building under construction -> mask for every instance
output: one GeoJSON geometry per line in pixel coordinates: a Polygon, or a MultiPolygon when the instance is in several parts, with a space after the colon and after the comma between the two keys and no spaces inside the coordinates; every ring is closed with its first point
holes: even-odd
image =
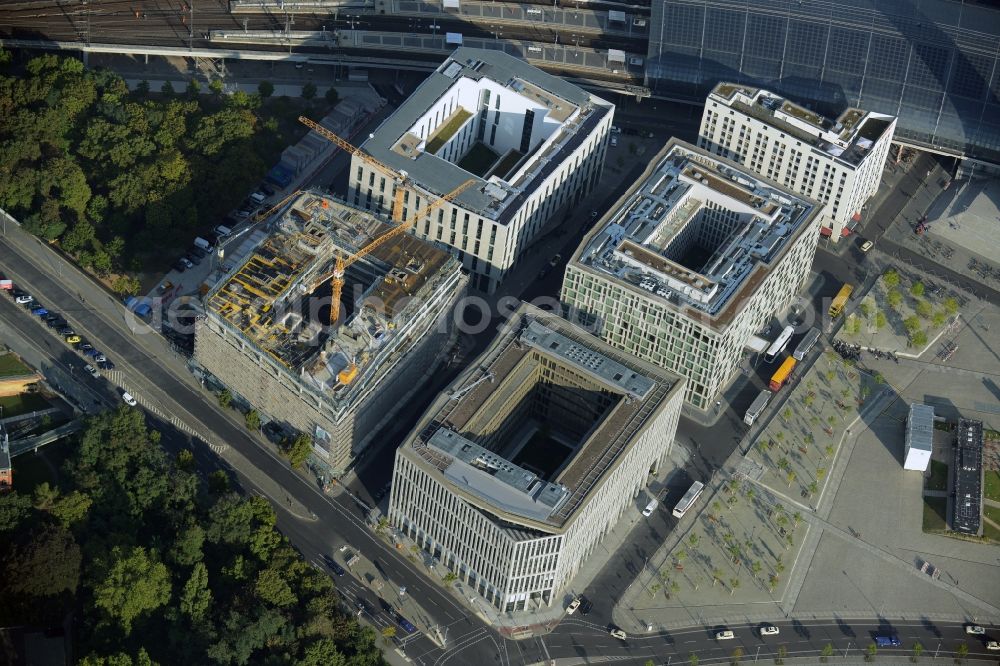
{"type": "Polygon", "coordinates": [[[384,220],[314,192],[306,192],[292,202],[270,224],[270,233],[242,264],[220,281],[205,297],[206,316],[196,324],[195,360],[235,395],[287,430],[303,431],[314,437],[314,452],[335,475],[341,473],[417,389],[448,348],[453,328],[452,309],[468,283],[459,263],[449,252],[406,233],[382,244],[371,244],[393,227],[384,220]],[[338,257],[347,264],[338,319],[331,325],[331,276],[338,257]]]}

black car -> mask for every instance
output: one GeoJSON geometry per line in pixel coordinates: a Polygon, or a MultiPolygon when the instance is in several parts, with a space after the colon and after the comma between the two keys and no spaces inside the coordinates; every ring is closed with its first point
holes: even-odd
{"type": "MultiPolygon", "coordinates": [[[[201,248],[197,246],[193,246],[188,253],[189,255],[193,254],[200,258],[205,258],[208,253],[201,248]]],[[[210,243],[212,242],[210,239],[210,243]]]]}
{"type": "Polygon", "coordinates": [[[66,326],[67,322],[59,317],[50,320],[46,320],[46,324],[47,324],[49,328],[58,329],[66,326]]]}
{"type": "Polygon", "coordinates": [[[358,615],[365,613],[372,615],[372,609],[368,603],[362,598],[358,597],[356,601],[355,606],[358,612],[358,615]]]}
{"type": "Polygon", "coordinates": [[[109,359],[105,359],[104,361],[97,362],[99,367],[104,370],[112,370],[115,368],[115,364],[109,359]]]}
{"type": "Polygon", "coordinates": [[[200,265],[202,258],[190,251],[184,257],[194,265],[200,265]]]}
{"type": "Polygon", "coordinates": [[[329,565],[332,571],[338,576],[342,576],[346,574],[345,569],[335,562],[329,560],[329,565]]]}
{"type": "Polygon", "coordinates": [[[73,335],[75,335],[75,331],[70,327],[65,325],[57,329],[57,333],[62,336],[67,337],[73,335]]]}
{"type": "Polygon", "coordinates": [[[260,190],[269,196],[274,196],[276,192],[273,188],[266,183],[262,183],[259,187],[260,190]]]}
{"type": "Polygon", "coordinates": [[[178,272],[183,272],[187,269],[186,264],[179,260],[170,265],[172,269],[178,272]]]}
{"type": "Polygon", "coordinates": [[[581,602],[580,606],[579,611],[582,615],[586,615],[590,613],[593,608],[593,603],[589,599],[584,596],[580,597],[581,602]]]}

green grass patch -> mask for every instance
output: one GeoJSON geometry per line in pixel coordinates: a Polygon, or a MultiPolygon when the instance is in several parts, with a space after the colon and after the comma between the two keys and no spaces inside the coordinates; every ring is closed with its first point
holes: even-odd
{"type": "Polygon", "coordinates": [[[26,365],[13,353],[8,353],[0,357],[0,378],[22,376],[32,374],[32,370],[26,365]]]}
{"type": "Polygon", "coordinates": [[[984,497],[996,501],[1000,501],[1000,471],[993,470],[984,472],[984,497]]]}
{"type": "Polygon", "coordinates": [[[5,418],[10,417],[17,416],[39,410],[47,409],[51,406],[44,397],[35,393],[25,393],[19,395],[0,397],[0,405],[5,418]]]}
{"type": "Polygon", "coordinates": [[[930,465],[931,473],[930,477],[926,480],[926,490],[944,491],[947,490],[949,466],[943,462],[935,460],[931,460],[930,465]]]}
{"type": "Polygon", "coordinates": [[[453,114],[429,139],[426,145],[425,152],[434,154],[450,140],[472,114],[463,108],[459,107],[453,114]]]}
{"type": "Polygon", "coordinates": [[[496,161],[498,156],[495,152],[481,142],[476,142],[462,158],[458,163],[458,166],[475,175],[481,177],[485,174],[496,161]]]}
{"type": "Polygon", "coordinates": [[[497,167],[494,169],[494,174],[506,180],[508,174],[515,165],[520,161],[523,156],[518,150],[510,150],[504,157],[497,167]]]}
{"type": "MultiPolygon", "coordinates": [[[[983,535],[995,542],[1000,543],[1000,528],[995,527],[984,519],[983,522],[983,535]]],[[[1000,525],[1000,508],[994,507],[983,507],[984,518],[988,518],[998,525],[1000,525]]]]}
{"type": "Polygon", "coordinates": [[[947,498],[935,497],[923,497],[923,531],[928,532],[938,532],[946,530],[947,526],[946,514],[947,506],[947,498]]]}

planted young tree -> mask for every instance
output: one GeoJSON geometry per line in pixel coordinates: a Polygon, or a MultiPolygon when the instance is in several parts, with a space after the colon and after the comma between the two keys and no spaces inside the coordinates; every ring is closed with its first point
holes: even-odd
{"type": "Polygon", "coordinates": [[[894,289],[890,289],[886,295],[886,299],[889,306],[891,308],[894,310],[898,309],[902,302],[902,294],[898,290],[894,289]]]}
{"type": "Polygon", "coordinates": [[[911,340],[912,344],[917,347],[922,347],[926,345],[928,341],[927,333],[923,330],[919,330],[912,334],[911,340]]]}
{"type": "Polygon", "coordinates": [[[883,279],[887,287],[897,287],[900,283],[900,277],[897,271],[893,269],[888,269],[883,275],[883,279]]]}
{"type": "Polygon", "coordinates": [[[769,590],[772,594],[780,581],[779,576],[772,574],[769,578],[769,590]]]}
{"type": "Polygon", "coordinates": [[[827,445],[824,449],[825,454],[827,458],[832,458],[832,457],[837,449],[832,445],[827,445]]]}
{"type": "Polygon", "coordinates": [[[927,319],[931,317],[933,313],[933,308],[929,302],[923,299],[918,299],[915,306],[915,311],[918,316],[924,319],[927,319]]]}
{"type": "Polygon", "coordinates": [[[821,467],[816,469],[816,478],[819,480],[823,480],[825,477],[827,472],[826,468],[821,467]]]}
{"type": "Polygon", "coordinates": [[[831,643],[826,643],[822,649],[820,659],[822,663],[826,663],[833,654],[833,647],[831,643]]]}
{"type": "Polygon", "coordinates": [[[311,81],[302,86],[301,96],[307,100],[312,100],[316,96],[317,92],[317,88],[315,84],[311,81]]]}
{"type": "Polygon", "coordinates": [[[793,413],[790,407],[785,407],[782,413],[782,417],[787,423],[792,417],[793,413]]]}
{"type": "Polygon", "coordinates": [[[680,592],[680,587],[679,583],[675,580],[670,583],[670,590],[671,594],[675,595],[680,592]]]}
{"type": "Polygon", "coordinates": [[[780,574],[785,570],[785,566],[780,556],[776,560],[774,567],[775,571],[780,574]]]}
{"type": "Polygon", "coordinates": [[[916,641],[913,646],[913,655],[911,658],[911,662],[917,662],[919,659],[924,649],[923,645],[918,641],[916,641]]]}
{"type": "Polygon", "coordinates": [[[717,568],[713,568],[711,573],[712,579],[713,587],[723,578],[724,573],[721,569],[717,568]]]}
{"type": "Polygon", "coordinates": [[[245,423],[248,430],[253,431],[257,431],[261,426],[261,422],[259,414],[256,410],[252,409],[245,414],[245,423]]]}
{"type": "Polygon", "coordinates": [[[651,598],[655,598],[656,594],[663,588],[659,583],[653,583],[649,588],[649,593],[651,598]]]}
{"type": "Polygon", "coordinates": [[[740,663],[740,661],[744,653],[743,648],[738,647],[733,650],[732,654],[731,665],[735,666],[740,663]]]}
{"type": "Polygon", "coordinates": [[[762,569],[762,564],[759,560],[755,560],[750,567],[755,575],[758,575],[762,569]]]}
{"type": "Polygon", "coordinates": [[[875,317],[875,323],[876,329],[881,329],[885,327],[887,323],[887,319],[885,314],[881,311],[877,311],[875,317]]]}
{"type": "Polygon", "coordinates": [[[272,96],[274,92],[274,85],[270,81],[264,80],[259,82],[258,87],[258,94],[263,100],[272,96]]]}
{"type": "Polygon", "coordinates": [[[682,548],[678,550],[675,554],[676,563],[680,564],[686,559],[688,554],[686,550],[682,548]]]}
{"type": "Polygon", "coordinates": [[[795,471],[789,470],[786,474],[786,478],[787,484],[789,488],[795,481],[797,477],[795,471]]]}
{"type": "Polygon", "coordinates": [[[787,649],[785,645],[780,645],[777,650],[777,654],[775,658],[775,664],[783,664],[786,656],[787,658],[787,649]]]}
{"type": "Polygon", "coordinates": [[[957,646],[955,655],[956,653],[955,663],[960,664],[968,654],[969,650],[968,646],[964,641],[957,646]]]}
{"type": "Polygon", "coordinates": [[[223,389],[218,396],[218,402],[220,406],[224,408],[228,408],[231,404],[232,400],[232,396],[231,392],[227,389],[223,389]]]}
{"type": "Polygon", "coordinates": [[[733,596],[736,590],[736,589],[740,587],[740,578],[731,578],[729,582],[731,592],[731,596],[733,596]]]}
{"type": "Polygon", "coordinates": [[[810,482],[807,488],[810,498],[818,492],[818,484],[816,480],[810,482]]]}
{"type": "Polygon", "coordinates": [[[865,661],[873,661],[878,652],[877,647],[875,643],[871,643],[866,647],[865,661]]]}
{"type": "Polygon", "coordinates": [[[699,662],[699,658],[695,653],[691,653],[689,656],[688,661],[690,665],[691,666],[698,666],[699,662]]]}
{"type": "Polygon", "coordinates": [[[911,285],[910,290],[911,295],[918,298],[924,295],[925,291],[925,287],[923,283],[918,280],[911,285]]]}
{"type": "Polygon", "coordinates": [[[381,633],[384,643],[389,644],[396,635],[397,631],[395,626],[389,625],[382,628],[381,633]]]}
{"type": "Polygon", "coordinates": [[[699,536],[693,532],[688,539],[688,543],[691,548],[696,548],[700,540],[699,536]]]}
{"type": "Polygon", "coordinates": [[[957,301],[954,297],[949,297],[943,302],[943,306],[945,310],[949,315],[953,315],[957,313],[959,306],[957,301]]]}

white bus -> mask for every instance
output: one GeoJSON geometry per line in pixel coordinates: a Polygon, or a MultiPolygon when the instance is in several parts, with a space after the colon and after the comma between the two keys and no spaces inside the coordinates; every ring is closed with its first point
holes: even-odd
{"type": "Polygon", "coordinates": [[[800,361],[804,359],[816,343],[820,335],[820,330],[816,328],[811,328],[798,343],[792,355],[796,360],[800,361]]]}
{"type": "Polygon", "coordinates": [[[785,327],[781,333],[765,352],[765,362],[772,363],[786,348],[794,332],[794,327],[790,325],[785,327]]]}
{"type": "Polygon", "coordinates": [[[744,423],[749,426],[753,424],[766,407],[773,393],[766,389],[761,391],[757,397],[750,406],[747,411],[744,418],[744,423]]]}
{"type": "Polygon", "coordinates": [[[695,503],[704,489],[704,484],[700,482],[696,481],[686,492],[682,498],[675,507],[672,512],[675,517],[682,518],[685,514],[695,503]]]}

